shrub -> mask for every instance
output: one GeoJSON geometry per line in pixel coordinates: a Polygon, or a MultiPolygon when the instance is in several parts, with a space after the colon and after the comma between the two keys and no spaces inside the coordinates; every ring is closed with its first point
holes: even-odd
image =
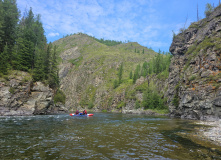
{"type": "Polygon", "coordinates": [[[209,3],[206,4],[206,9],[204,13],[206,17],[209,17],[214,10],[214,7],[209,3]]]}
{"type": "Polygon", "coordinates": [[[193,75],[189,78],[189,81],[192,81],[196,79],[196,77],[197,76],[193,75]]]}
{"type": "Polygon", "coordinates": [[[94,106],[93,102],[89,102],[88,107],[88,109],[92,109],[94,106]]]}
{"type": "Polygon", "coordinates": [[[179,92],[180,84],[177,84],[175,88],[175,94],[173,100],[172,99],[172,103],[177,109],[179,105],[179,94],[178,96],[179,92]]]}
{"type": "Polygon", "coordinates": [[[122,102],[119,103],[117,107],[117,109],[121,109],[122,107],[126,105],[126,103],[122,101],[122,102]]]}
{"type": "Polygon", "coordinates": [[[15,92],[15,88],[11,87],[10,86],[9,92],[12,94],[16,93],[15,92]]]}
{"type": "Polygon", "coordinates": [[[114,80],[113,87],[114,89],[118,87],[119,85],[117,80],[114,80]]]}
{"type": "Polygon", "coordinates": [[[135,109],[137,109],[141,107],[140,103],[137,99],[135,103],[135,109]]]}
{"type": "Polygon", "coordinates": [[[66,97],[64,93],[60,90],[57,90],[56,95],[55,93],[54,100],[55,104],[58,102],[62,102],[60,103],[65,104],[66,97]]]}

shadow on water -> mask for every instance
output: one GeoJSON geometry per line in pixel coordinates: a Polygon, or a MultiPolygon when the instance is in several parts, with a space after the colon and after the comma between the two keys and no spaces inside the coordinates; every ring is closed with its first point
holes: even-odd
{"type": "Polygon", "coordinates": [[[186,137],[179,134],[182,133],[189,133],[193,132],[193,128],[197,126],[198,125],[190,124],[191,123],[186,124],[186,121],[184,125],[184,123],[181,123],[181,127],[176,128],[172,130],[162,130],[161,133],[163,135],[175,143],[180,145],[182,149],[182,151],[187,150],[189,150],[192,155],[192,157],[199,159],[217,159],[221,160],[221,150],[215,149],[216,148],[207,147],[206,145],[202,145],[191,140],[190,137],[186,137]],[[188,127],[189,129],[185,128],[188,127]]]}

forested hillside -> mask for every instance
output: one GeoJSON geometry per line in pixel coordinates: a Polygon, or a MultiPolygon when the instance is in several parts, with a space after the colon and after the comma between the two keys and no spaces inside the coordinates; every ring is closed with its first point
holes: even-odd
{"type": "Polygon", "coordinates": [[[40,15],[34,15],[31,8],[20,16],[21,12],[17,7],[16,0],[1,0],[0,3],[0,58],[0,76],[5,76],[9,71],[14,69],[28,72],[32,74],[34,81],[44,81],[49,83],[50,87],[54,88],[58,87],[58,78],[57,74],[58,70],[57,67],[56,46],[52,46],[52,43],[47,44],[47,42],[41,20],[40,15]]]}
{"type": "Polygon", "coordinates": [[[124,43],[110,40],[98,40],[92,37],[82,33],[77,33],[66,37],[54,42],[54,45],[58,46],[57,50],[60,57],[60,70],[59,75],[60,79],[61,89],[67,96],[66,105],[69,109],[86,108],[95,110],[122,111],[129,106],[133,109],[166,109],[166,99],[164,95],[166,87],[165,82],[169,74],[169,67],[171,55],[160,51],[157,53],[150,49],[142,46],[135,42],[124,43]]]}
{"type": "MultiPolygon", "coordinates": [[[[167,82],[166,80],[169,74],[169,66],[171,57],[170,53],[160,52],[157,53],[150,48],[142,46],[135,42],[125,42],[110,40],[98,39],[82,33],[72,34],[65,37],[52,43],[48,43],[44,33],[44,29],[41,20],[40,15],[35,15],[31,8],[23,13],[17,9],[16,0],[0,0],[0,11],[1,15],[0,20],[0,79],[4,87],[8,88],[10,93],[11,99],[17,103],[17,99],[12,98],[13,94],[17,94],[20,90],[23,81],[26,82],[27,91],[30,95],[33,82],[40,81],[54,90],[55,95],[49,96],[53,98],[55,103],[60,102],[66,105],[66,109],[73,110],[77,108],[86,108],[97,111],[111,111],[122,112],[126,110],[136,109],[140,110],[147,109],[162,109],[167,110],[166,97],[167,82]],[[28,72],[28,80],[24,77],[20,78],[20,74],[25,75],[23,72],[28,72]],[[16,75],[19,75],[17,79],[19,84],[14,85],[12,82],[16,79],[16,75]],[[9,88],[8,84],[12,85],[9,88]],[[14,72],[16,70],[21,72],[14,72]]],[[[46,113],[43,111],[41,112],[37,111],[34,113],[46,113]]],[[[34,104],[33,107],[38,108],[34,104]]],[[[11,102],[7,104],[10,104],[15,102],[11,102]]]]}

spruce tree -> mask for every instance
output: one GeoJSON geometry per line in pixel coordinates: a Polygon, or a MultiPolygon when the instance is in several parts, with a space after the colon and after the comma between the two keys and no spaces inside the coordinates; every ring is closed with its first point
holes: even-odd
{"type": "Polygon", "coordinates": [[[3,22],[4,18],[3,20],[4,17],[2,16],[4,12],[3,9],[3,2],[0,0],[0,16],[1,14],[0,19],[0,46],[1,50],[0,48],[0,53],[3,51],[1,47],[3,46],[3,32],[4,34],[3,29],[3,22]]]}
{"type": "Polygon", "coordinates": [[[19,19],[19,12],[17,7],[16,0],[5,0],[1,2],[2,9],[0,9],[2,13],[1,16],[2,22],[0,32],[2,39],[0,42],[0,52],[2,52],[4,48],[5,45],[9,46],[8,47],[8,55],[9,53],[8,59],[9,57],[8,61],[11,62],[11,59],[12,49],[15,43],[16,35],[16,29],[19,19]]]}
{"type": "Polygon", "coordinates": [[[57,53],[56,49],[57,51],[57,46],[55,45],[54,47],[52,57],[51,55],[50,66],[49,76],[48,78],[49,86],[52,88],[57,88],[59,85],[59,77],[58,73],[57,60],[57,53]]]}
{"type": "Polygon", "coordinates": [[[8,66],[9,66],[8,59],[8,52],[9,50],[7,45],[6,44],[2,53],[0,53],[0,73],[7,74],[8,66]]]}
{"type": "Polygon", "coordinates": [[[48,79],[48,78],[50,71],[50,61],[51,57],[52,43],[51,42],[47,45],[47,49],[46,54],[44,60],[44,71],[46,79],[48,79]]]}
{"type": "Polygon", "coordinates": [[[129,77],[131,80],[133,76],[133,74],[131,70],[129,77]]]}
{"type": "Polygon", "coordinates": [[[118,76],[119,80],[119,84],[123,83],[122,82],[122,78],[123,70],[123,63],[121,63],[119,70],[118,76]]]}

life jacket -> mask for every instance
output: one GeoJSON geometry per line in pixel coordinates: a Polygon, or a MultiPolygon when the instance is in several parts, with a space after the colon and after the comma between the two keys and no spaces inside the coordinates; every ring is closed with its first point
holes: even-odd
{"type": "Polygon", "coordinates": [[[87,111],[85,109],[84,113],[87,115],[87,111]]]}
{"type": "Polygon", "coordinates": [[[79,114],[79,113],[78,109],[75,113],[76,115],[79,114]]]}

